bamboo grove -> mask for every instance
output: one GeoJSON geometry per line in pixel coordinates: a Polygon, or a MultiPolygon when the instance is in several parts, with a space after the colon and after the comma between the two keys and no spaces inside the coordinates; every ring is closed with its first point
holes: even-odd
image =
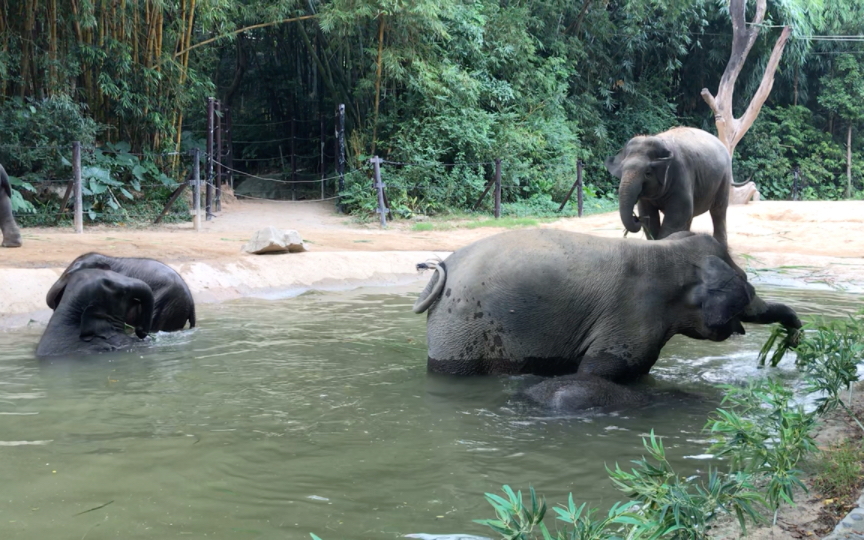
{"type": "MultiPolygon", "coordinates": [[[[405,214],[468,207],[489,176],[489,168],[433,165],[504,160],[508,203],[524,203],[539,211],[554,206],[572,181],[578,159],[584,160],[586,179],[597,197],[611,191],[614,185],[601,162],[634,134],[656,132],[678,124],[714,130],[712,113],[699,94],[702,88],[716,88],[730,54],[731,28],[727,3],[721,0],[65,0],[0,0],[0,119],[51,100],[68,99],[94,127],[95,144],[126,142],[133,151],[176,151],[195,143],[205,125],[205,99],[212,95],[231,108],[235,124],[235,155],[248,159],[278,158],[287,148],[261,141],[285,139],[288,119],[297,120],[298,156],[310,156],[304,166],[315,169],[322,142],[332,168],[333,113],[338,103],[345,103],[351,169],[359,169],[373,153],[394,161],[433,164],[396,170],[392,203],[405,214]]],[[[767,198],[789,198],[792,168],[800,168],[808,198],[843,198],[848,175],[856,197],[864,188],[864,90],[859,83],[864,66],[864,9],[857,0],[770,0],[760,34],[738,79],[735,106],[746,106],[782,26],[793,28],[770,95],[756,123],[735,151],[736,180],[754,179],[767,198]]],[[[349,196],[359,208],[368,194],[349,183],[349,196]]],[[[1,127],[8,132],[27,129],[23,123],[1,127]]]]}

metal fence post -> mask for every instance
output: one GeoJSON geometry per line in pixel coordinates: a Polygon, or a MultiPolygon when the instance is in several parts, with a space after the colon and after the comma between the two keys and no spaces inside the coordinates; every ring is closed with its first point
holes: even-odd
{"type": "Polygon", "coordinates": [[[583,163],[580,159],[577,162],[577,187],[578,185],[577,197],[578,217],[582,217],[583,213],[583,181],[582,177],[583,173],[583,163]]]}
{"type": "Polygon", "coordinates": [[[210,97],[207,100],[208,125],[207,130],[207,147],[206,156],[207,160],[206,171],[206,194],[205,211],[206,215],[205,219],[209,221],[213,217],[211,212],[213,197],[213,170],[214,122],[214,98],[210,97]]]}
{"type": "Polygon", "coordinates": [[[321,182],[320,188],[321,196],[321,200],[324,200],[325,196],[325,158],[324,154],[325,146],[325,123],[324,116],[319,110],[320,132],[320,138],[319,142],[320,152],[320,163],[319,163],[321,182]]]}
{"type": "Polygon", "coordinates": [[[501,206],[501,197],[502,193],[501,178],[501,159],[495,159],[495,192],[494,215],[495,219],[500,218],[501,206]]]}
{"type": "Polygon", "coordinates": [[[75,233],[83,234],[83,204],[82,181],[81,156],[81,149],[80,142],[77,141],[73,143],[72,149],[73,153],[72,160],[75,199],[74,208],[74,217],[73,221],[74,225],[75,233]]]}
{"type": "Polygon", "coordinates": [[[295,123],[294,115],[295,111],[292,107],[291,132],[291,189],[292,201],[296,200],[296,184],[297,180],[296,175],[296,159],[295,142],[296,138],[295,123]]]}
{"type": "MultiPolygon", "coordinates": [[[[345,104],[340,104],[338,108],[338,118],[336,131],[337,141],[337,169],[339,178],[338,181],[338,193],[341,194],[344,190],[344,172],[346,160],[345,155],[345,142],[344,138],[345,118],[345,104]]],[[[339,199],[339,209],[342,211],[341,199],[339,199]]]]}
{"type": "Polygon", "coordinates": [[[195,231],[199,233],[201,225],[201,197],[200,156],[200,151],[197,147],[192,150],[193,166],[193,206],[194,210],[193,225],[195,231]]]}
{"type": "Polygon", "coordinates": [[[369,160],[373,165],[374,169],[375,185],[378,196],[378,211],[380,215],[380,220],[382,228],[386,228],[386,214],[389,210],[385,207],[384,198],[384,185],[381,180],[380,167],[382,160],[379,156],[375,156],[369,160]]]}
{"type": "Polygon", "coordinates": [[[214,157],[216,171],[215,176],[215,210],[221,213],[221,190],[223,175],[222,131],[221,110],[221,102],[216,100],[214,106],[215,113],[214,116],[215,124],[214,128],[215,132],[215,159],[214,157]]]}
{"type": "Polygon", "coordinates": [[[225,149],[225,161],[227,165],[227,171],[228,183],[232,191],[234,187],[233,166],[233,151],[231,129],[232,124],[230,107],[225,107],[223,112],[225,119],[224,125],[225,149]]]}
{"type": "Polygon", "coordinates": [[[795,166],[793,170],[794,176],[793,184],[792,201],[798,201],[799,181],[799,167],[795,166]]]}

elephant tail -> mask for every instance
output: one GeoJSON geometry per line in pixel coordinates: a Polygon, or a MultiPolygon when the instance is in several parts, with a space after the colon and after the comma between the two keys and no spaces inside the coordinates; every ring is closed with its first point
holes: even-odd
{"type": "Polygon", "coordinates": [[[191,310],[189,317],[190,329],[195,327],[196,323],[196,318],[195,307],[194,302],[193,302],[191,310]]]}
{"type": "MultiPolygon", "coordinates": [[[[420,314],[426,311],[440,296],[446,281],[446,269],[443,262],[434,265],[434,274],[431,279],[414,304],[413,309],[414,313],[420,314]]],[[[428,267],[432,267],[433,265],[429,263],[428,267]]]]}

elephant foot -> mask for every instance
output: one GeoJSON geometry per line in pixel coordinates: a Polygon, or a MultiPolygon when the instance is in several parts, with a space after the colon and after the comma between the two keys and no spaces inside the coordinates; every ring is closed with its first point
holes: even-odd
{"type": "Polygon", "coordinates": [[[573,375],[554,378],[538,384],[526,390],[525,395],[539,404],[558,410],[567,411],[573,411],[612,406],[634,406],[646,403],[648,399],[646,395],[623,386],[598,377],[581,375],[573,375]]]}
{"type": "Polygon", "coordinates": [[[0,247],[13,248],[21,247],[22,246],[22,242],[20,238],[16,239],[5,240],[5,238],[1,244],[0,242],[0,247]]]}

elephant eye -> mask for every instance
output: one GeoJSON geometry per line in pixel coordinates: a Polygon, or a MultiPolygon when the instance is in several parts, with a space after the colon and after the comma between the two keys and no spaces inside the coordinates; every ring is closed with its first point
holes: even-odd
{"type": "Polygon", "coordinates": [[[653,176],[653,172],[649,169],[645,172],[645,176],[647,177],[649,177],[653,176]]]}

